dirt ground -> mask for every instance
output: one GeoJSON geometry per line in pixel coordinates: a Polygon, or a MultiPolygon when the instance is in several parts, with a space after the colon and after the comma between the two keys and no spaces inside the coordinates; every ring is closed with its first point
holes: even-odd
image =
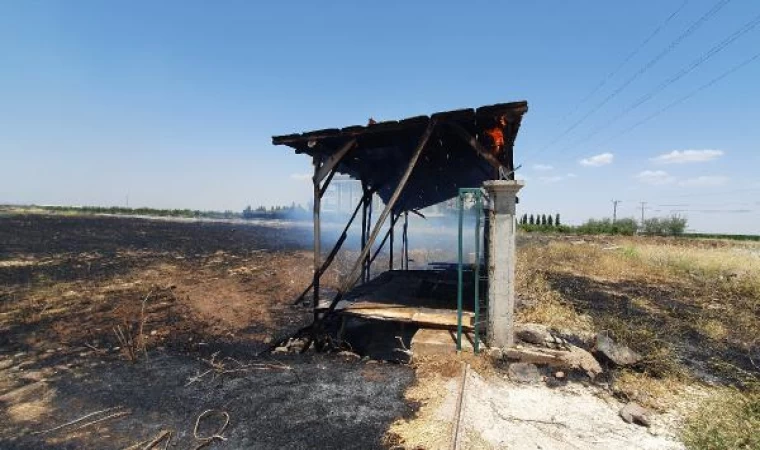
{"type": "MultiPolygon", "coordinates": [[[[336,355],[272,356],[266,350],[310,322],[310,308],[292,304],[311,279],[310,227],[302,225],[178,221],[92,216],[0,215],[0,448],[46,448],[143,448],[164,431],[172,431],[172,448],[193,448],[206,444],[214,448],[449,448],[456,379],[461,374],[462,358],[427,360],[413,359],[409,366],[336,355]],[[216,438],[205,440],[224,423],[226,412],[230,423],[216,438]],[[196,437],[195,422],[207,409],[212,411],[202,420],[196,437]]],[[[543,324],[554,330],[584,336],[602,331],[645,356],[637,366],[625,368],[604,367],[604,374],[593,381],[580,376],[558,389],[545,380],[525,387],[505,380],[506,365],[486,358],[464,357],[474,367],[463,415],[465,448],[682,448],[681,436],[694,436],[686,448],[731,448],[694,445],[728,429],[727,442],[757,442],[746,428],[760,419],[735,409],[709,410],[710,399],[737,399],[750,405],[760,385],[760,245],[708,240],[520,235],[518,241],[517,296],[519,321],[543,324]],[[615,411],[630,400],[652,409],[655,427],[649,430],[622,423],[615,411]],[[692,409],[711,423],[688,420],[692,409]],[[721,429],[712,426],[717,416],[721,429]]],[[[443,244],[452,236],[428,229],[428,235],[412,233],[412,267],[452,258],[443,244]]],[[[387,325],[367,331],[362,326],[345,330],[356,335],[357,352],[364,354],[396,354],[399,348],[375,348],[383,335],[392,341],[401,332],[387,325]]],[[[335,288],[356,248],[350,245],[324,280],[325,289],[335,288]]],[[[406,327],[402,347],[414,331],[406,327]]],[[[376,270],[388,264],[380,256],[376,270]]]]}
{"type": "MultiPolygon", "coordinates": [[[[193,421],[206,409],[222,410],[230,414],[230,425],[223,435],[225,448],[311,448],[314,441],[326,448],[382,448],[385,431],[393,420],[410,413],[402,393],[413,380],[412,370],[397,365],[371,364],[327,356],[280,361],[259,354],[310,321],[309,310],[291,303],[310,281],[311,253],[304,248],[311,231],[305,228],[94,217],[17,215],[0,217],[0,436],[1,448],[124,448],[154,436],[163,429],[173,430],[180,449],[203,442],[192,438],[193,421]],[[90,413],[110,408],[117,408],[63,429],[34,435],[90,413]],[[118,416],[88,426],[89,422],[113,414],[118,416]]],[[[326,285],[334,284],[338,273],[329,273],[326,285]]],[[[218,415],[203,421],[220,421],[218,415]]]]}

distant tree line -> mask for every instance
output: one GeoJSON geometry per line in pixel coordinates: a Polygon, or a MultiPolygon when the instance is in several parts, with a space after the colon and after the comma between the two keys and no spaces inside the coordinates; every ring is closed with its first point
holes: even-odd
{"type": "Polygon", "coordinates": [[[259,206],[254,209],[249,205],[242,211],[242,218],[245,219],[266,218],[271,219],[304,219],[309,217],[309,212],[302,206],[294,202],[289,206],[270,206],[268,209],[264,206],[259,206]]]}
{"type": "Polygon", "coordinates": [[[300,219],[310,217],[306,209],[300,205],[293,203],[291,205],[266,207],[260,206],[255,209],[248,205],[242,212],[235,212],[230,210],[222,211],[208,211],[185,209],[165,209],[141,207],[134,208],[114,206],[110,207],[88,206],[46,206],[28,205],[19,207],[23,209],[38,210],[61,214],[103,214],[184,218],[236,219],[252,219],[257,218],[280,219],[300,219]]]}
{"type": "Polygon", "coordinates": [[[554,214],[556,215],[548,214],[523,214],[518,222],[521,229],[531,232],[535,231],[556,232],[565,232],[567,227],[561,224],[560,214],[554,214]]]}
{"type": "Polygon", "coordinates": [[[643,234],[661,236],[679,236],[684,234],[687,226],[687,219],[676,215],[668,217],[655,217],[647,219],[640,223],[631,218],[622,218],[613,222],[610,218],[596,219],[590,219],[578,226],[570,226],[559,223],[559,213],[552,222],[550,215],[530,215],[524,214],[519,221],[520,229],[527,232],[557,232],[562,233],[596,235],[594,234],[626,235],[643,234]]]}
{"type": "Polygon", "coordinates": [[[44,211],[68,214],[101,214],[124,215],[152,216],[165,217],[190,218],[231,218],[240,217],[240,214],[229,210],[225,211],[208,211],[185,209],[165,209],[141,207],[134,208],[113,206],[111,207],[87,206],[39,206],[33,205],[29,208],[40,209],[44,211]]]}

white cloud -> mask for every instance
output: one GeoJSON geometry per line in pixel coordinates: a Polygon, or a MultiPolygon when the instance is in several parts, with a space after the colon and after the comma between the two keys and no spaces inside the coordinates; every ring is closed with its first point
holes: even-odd
{"type": "Polygon", "coordinates": [[[691,178],[683,180],[678,183],[680,186],[689,187],[701,187],[720,186],[725,184],[728,182],[729,178],[725,176],[698,176],[700,177],[691,178]]]}
{"type": "Polygon", "coordinates": [[[307,174],[295,173],[290,175],[290,178],[294,180],[301,181],[306,181],[311,180],[312,176],[311,174],[307,174]]]}
{"type": "Polygon", "coordinates": [[[704,162],[716,159],[725,153],[721,150],[711,150],[684,150],[683,151],[675,150],[671,152],[662,154],[650,160],[654,162],[664,164],[677,164],[699,162],[704,162]]]}
{"type": "Polygon", "coordinates": [[[584,166],[596,167],[605,165],[613,163],[614,155],[608,152],[592,156],[588,158],[580,159],[579,163],[584,166]]]}
{"type": "Polygon", "coordinates": [[[670,184],[676,181],[676,178],[670,175],[666,172],[661,170],[645,170],[636,175],[636,178],[641,182],[647,184],[656,186],[670,184]]]}
{"type": "Polygon", "coordinates": [[[553,166],[544,164],[534,164],[533,167],[534,170],[541,171],[545,171],[552,170],[553,168],[553,166]]]}

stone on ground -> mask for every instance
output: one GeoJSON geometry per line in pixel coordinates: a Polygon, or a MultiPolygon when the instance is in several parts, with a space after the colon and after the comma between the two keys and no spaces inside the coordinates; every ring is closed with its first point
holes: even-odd
{"type": "Polygon", "coordinates": [[[511,363],[508,369],[508,375],[511,380],[521,383],[536,383],[542,381],[542,377],[536,365],[529,363],[511,363]]]}
{"type": "Polygon", "coordinates": [[[550,348],[565,348],[568,344],[566,340],[559,336],[554,334],[549,328],[543,325],[531,323],[527,323],[523,324],[517,324],[515,327],[515,334],[518,339],[527,343],[543,346],[550,348]]]}
{"type": "Polygon", "coordinates": [[[604,359],[620,367],[636,365],[642,358],[639,354],[624,345],[617,343],[605,333],[600,333],[596,335],[595,352],[604,359]]]}
{"type": "Polygon", "coordinates": [[[647,427],[651,427],[651,421],[649,415],[649,410],[633,402],[632,402],[625,405],[619,412],[620,417],[627,423],[631,423],[647,427]]]}
{"type": "Polygon", "coordinates": [[[505,357],[511,360],[542,365],[547,365],[562,369],[576,369],[583,370],[592,379],[602,373],[602,369],[597,360],[588,352],[578,347],[568,344],[568,348],[564,350],[551,349],[536,347],[523,347],[519,346],[505,350],[505,357]]]}

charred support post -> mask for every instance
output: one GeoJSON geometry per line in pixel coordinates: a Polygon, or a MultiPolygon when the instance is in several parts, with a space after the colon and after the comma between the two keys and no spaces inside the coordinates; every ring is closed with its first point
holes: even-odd
{"type": "Polygon", "coordinates": [[[382,226],[393,209],[408,181],[411,176],[419,158],[435,128],[436,120],[430,120],[417,145],[411,156],[410,160],[393,193],[379,217],[365,246],[341,287],[329,306],[328,313],[333,311],[338,303],[342,298],[344,294],[354,286],[358,280],[360,266],[362,262],[369,255],[369,249],[377,238],[381,230],[382,226]]]}
{"type": "Polygon", "coordinates": [[[394,270],[394,241],[395,225],[398,218],[398,215],[391,214],[391,221],[389,233],[390,242],[389,243],[389,270],[394,270]]]}
{"type": "Polygon", "coordinates": [[[515,280],[516,194],[524,185],[523,181],[504,180],[484,182],[484,188],[488,193],[490,199],[488,248],[488,308],[487,337],[489,345],[493,347],[504,348],[514,346],[514,300],[515,280]]]}
{"type": "MultiPolygon", "coordinates": [[[[337,255],[348,236],[348,232],[351,226],[364,202],[364,197],[362,197],[356,206],[351,216],[345,226],[340,236],[324,261],[319,271],[319,278],[328,269],[334,259],[337,255]]],[[[303,299],[314,286],[313,281],[294,302],[294,304],[300,303],[303,299]]]]}
{"type": "Polygon", "coordinates": [[[404,220],[402,238],[403,243],[402,250],[403,248],[402,270],[409,270],[409,262],[408,239],[408,213],[406,210],[404,213],[404,220]]]}
{"type": "MultiPolygon", "coordinates": [[[[367,253],[366,264],[363,283],[366,283],[370,281],[371,275],[371,266],[374,258],[370,258],[372,243],[369,243],[369,252],[367,253]]],[[[367,226],[366,235],[369,236],[370,234],[370,229],[372,221],[373,201],[373,196],[369,195],[367,199],[368,205],[367,212],[367,226]]],[[[379,246],[382,247],[383,243],[379,246]]],[[[378,253],[380,250],[378,248],[378,253]]]]}
{"type": "Polygon", "coordinates": [[[314,320],[318,320],[319,316],[318,310],[319,300],[321,257],[321,220],[320,216],[321,208],[321,194],[319,173],[321,164],[321,158],[315,155],[313,162],[315,169],[315,173],[313,179],[313,187],[314,191],[313,206],[314,246],[314,256],[313,290],[313,303],[312,301],[314,320]]]}
{"type": "MultiPolygon", "coordinates": [[[[366,245],[367,238],[368,216],[368,204],[367,193],[369,189],[367,185],[362,181],[362,189],[363,193],[362,204],[362,223],[361,246],[361,250],[363,251],[366,245]]],[[[364,283],[366,276],[366,261],[362,261],[361,272],[360,278],[364,283]]]]}
{"type": "Polygon", "coordinates": [[[338,165],[342,159],[356,144],[356,140],[352,139],[345,144],[332,156],[326,160],[316,154],[313,158],[314,174],[312,179],[313,183],[313,214],[314,236],[314,269],[312,285],[313,291],[313,312],[315,322],[319,317],[318,309],[319,305],[320,279],[323,272],[321,260],[321,200],[336,171],[338,165]],[[326,182],[321,186],[323,180],[326,182]]]}

